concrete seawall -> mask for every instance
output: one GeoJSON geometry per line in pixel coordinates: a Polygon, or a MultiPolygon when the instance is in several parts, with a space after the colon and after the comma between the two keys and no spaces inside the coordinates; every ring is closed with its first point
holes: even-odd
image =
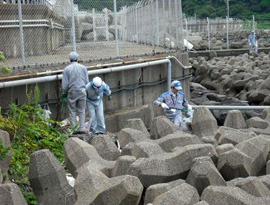
{"type": "MultiPolygon", "coordinates": [[[[140,108],[145,105],[152,105],[154,100],[162,93],[167,90],[167,64],[162,64],[160,65],[152,66],[130,70],[110,73],[99,75],[111,88],[113,92],[112,96],[112,100],[108,102],[106,98],[104,98],[104,103],[105,113],[110,113],[110,121],[114,123],[114,126],[107,126],[109,131],[117,131],[123,127],[123,119],[128,118],[126,113],[135,108],[137,108],[143,112],[137,116],[149,116],[147,117],[142,117],[146,125],[149,126],[150,108],[145,109],[140,108]],[[126,117],[121,119],[121,117],[119,113],[121,113],[126,117]],[[114,113],[118,113],[115,116],[114,113]]],[[[40,101],[44,103],[48,103],[53,114],[51,118],[55,119],[62,120],[67,116],[67,111],[63,111],[58,99],[59,89],[61,85],[61,80],[57,81],[40,83],[38,85],[40,92],[40,101]]],[[[0,106],[3,108],[7,108],[9,104],[14,103],[19,105],[27,103],[26,90],[32,94],[33,97],[35,84],[27,85],[5,88],[0,89],[0,106]]],[[[182,68],[176,61],[172,59],[172,79],[179,78],[189,73],[189,69],[182,68]]],[[[188,54],[186,53],[179,52],[174,54],[175,57],[186,66],[188,65],[188,54]]],[[[189,79],[182,80],[183,88],[186,93],[188,100],[189,98],[189,79]]],[[[95,76],[89,76],[90,80],[95,76]]],[[[88,66],[87,64],[83,63],[84,65],[88,66]]]]}

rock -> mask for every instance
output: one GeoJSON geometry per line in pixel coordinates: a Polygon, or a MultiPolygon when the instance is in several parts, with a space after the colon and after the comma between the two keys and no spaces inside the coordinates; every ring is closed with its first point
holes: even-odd
{"type": "Polygon", "coordinates": [[[139,142],[135,144],[133,149],[132,152],[132,156],[136,157],[136,159],[143,158],[148,158],[164,154],[164,152],[159,145],[155,143],[149,142],[143,141],[145,142],[139,142]]]}
{"type": "Polygon", "coordinates": [[[258,177],[257,177],[259,181],[261,181],[270,191],[270,175],[266,175],[258,177]]]}
{"type": "Polygon", "coordinates": [[[171,134],[179,130],[180,128],[164,116],[158,116],[152,120],[150,131],[151,137],[151,139],[158,139],[163,137],[169,134],[171,134]]]}
{"type": "Polygon", "coordinates": [[[200,108],[196,108],[193,114],[193,116],[191,126],[194,134],[201,138],[204,137],[213,137],[218,129],[217,122],[216,120],[211,113],[208,108],[204,107],[198,107],[200,108]]]}
{"type": "Polygon", "coordinates": [[[249,102],[252,103],[259,103],[265,100],[264,99],[264,98],[270,95],[270,90],[264,89],[260,90],[256,90],[252,92],[251,93],[251,94],[247,96],[249,102]]]}
{"type": "MultiPolygon", "coordinates": [[[[0,160],[0,168],[2,172],[3,177],[5,177],[7,181],[8,179],[8,173],[9,165],[11,158],[12,153],[10,149],[6,154],[4,159],[0,160]]],[[[9,134],[6,131],[0,130],[0,141],[1,141],[4,148],[8,148],[11,147],[10,138],[9,134]]]]}
{"type": "Polygon", "coordinates": [[[207,88],[206,88],[200,84],[192,82],[191,81],[190,86],[191,91],[197,90],[198,91],[207,91],[207,88]]]}
{"type": "Polygon", "coordinates": [[[230,47],[234,49],[238,49],[243,47],[243,46],[242,42],[231,42],[230,47]]]}
{"type": "Polygon", "coordinates": [[[41,150],[35,152],[31,154],[30,158],[29,173],[29,180],[34,193],[37,198],[38,204],[52,204],[67,205],[65,204],[74,205],[75,199],[73,188],[68,184],[64,168],[57,160],[49,150],[41,150]]]}
{"type": "Polygon", "coordinates": [[[270,161],[269,159],[266,165],[266,175],[269,175],[270,173],[270,161]]]}
{"type": "Polygon", "coordinates": [[[118,158],[114,167],[112,171],[112,177],[114,177],[118,176],[125,175],[127,174],[131,164],[136,161],[136,158],[133,156],[122,156],[118,158]]]}
{"type": "Polygon", "coordinates": [[[254,127],[252,128],[266,129],[269,125],[270,124],[266,121],[258,117],[253,117],[247,120],[247,124],[249,128],[254,127]]]}
{"type": "Polygon", "coordinates": [[[104,135],[96,135],[91,141],[91,145],[93,145],[100,156],[104,159],[110,161],[115,161],[120,155],[120,153],[116,145],[111,138],[112,137],[106,134],[102,134],[104,135]]]}
{"type": "Polygon", "coordinates": [[[203,142],[195,135],[180,131],[177,131],[172,134],[170,134],[166,136],[155,141],[163,150],[167,152],[171,152],[175,147],[183,147],[187,145],[196,144],[203,144],[203,142]]]}
{"type": "Polygon", "coordinates": [[[239,177],[247,177],[253,174],[252,171],[252,162],[251,158],[237,149],[233,149],[233,150],[228,151],[220,155],[218,159],[218,163],[217,167],[219,171],[223,177],[226,181],[239,177]]]}
{"type": "Polygon", "coordinates": [[[206,201],[209,205],[234,205],[238,204],[245,205],[252,205],[257,204],[256,197],[253,196],[247,193],[241,189],[236,187],[216,186],[210,186],[206,188],[202,194],[201,199],[202,200],[206,201]]]}
{"type": "Polygon", "coordinates": [[[180,179],[178,180],[166,183],[162,183],[153,185],[147,188],[144,200],[144,204],[154,203],[152,202],[159,196],[176,187],[186,182],[185,181],[185,180],[180,179]]]}
{"type": "Polygon", "coordinates": [[[101,172],[97,170],[90,167],[86,167],[85,169],[81,169],[78,174],[75,184],[74,188],[75,188],[76,201],[75,205],[90,204],[132,204],[136,205],[139,204],[143,189],[143,187],[137,177],[127,175],[109,178],[101,172]]]}
{"type": "Polygon", "coordinates": [[[78,171],[83,165],[88,166],[92,166],[92,168],[95,168],[101,171],[108,176],[109,176],[111,171],[115,165],[115,161],[107,161],[100,157],[95,148],[91,145],[77,138],[69,138],[64,144],[65,164],[67,168],[73,176],[75,179],[78,171]]]}
{"type": "Polygon", "coordinates": [[[224,125],[225,127],[229,127],[237,129],[243,129],[247,128],[247,125],[243,116],[242,112],[238,110],[232,110],[230,111],[229,111],[225,120],[224,125]]]}
{"type": "Polygon", "coordinates": [[[269,137],[260,135],[260,136],[250,139],[236,145],[236,149],[237,148],[251,158],[252,168],[252,175],[256,175],[260,173],[263,169],[265,166],[268,156],[270,149],[270,139],[269,137]]]}
{"type": "Polygon", "coordinates": [[[240,188],[250,194],[257,197],[269,197],[270,195],[270,191],[268,189],[262,182],[255,179],[249,179],[251,180],[246,180],[237,184],[236,186],[240,188]]]}
{"type": "Polygon", "coordinates": [[[170,190],[159,196],[154,200],[153,205],[168,204],[177,204],[186,205],[193,204],[199,202],[200,198],[198,193],[196,189],[188,184],[184,183],[170,190]]]}
{"type": "Polygon", "coordinates": [[[24,198],[21,192],[19,186],[13,183],[7,183],[5,184],[0,184],[0,201],[2,205],[27,205],[27,203],[24,198]]]}
{"type": "Polygon", "coordinates": [[[199,194],[200,195],[201,195],[204,189],[210,185],[222,186],[226,186],[226,182],[218,171],[213,163],[208,161],[202,160],[198,160],[192,167],[187,177],[186,182],[196,188],[199,194]]]}
{"type": "MultiPolygon", "coordinates": [[[[217,55],[216,51],[211,50],[209,54],[210,59],[214,59],[212,58],[217,57],[217,55]]],[[[218,50],[219,50],[219,49],[218,48],[218,50]]]]}
{"type": "Polygon", "coordinates": [[[132,142],[129,143],[125,146],[122,148],[121,156],[129,155],[132,156],[132,151],[134,147],[134,143],[132,142]]]}
{"type": "Polygon", "coordinates": [[[119,142],[121,146],[121,147],[125,147],[128,143],[133,142],[137,142],[150,140],[149,139],[148,137],[144,132],[130,128],[125,128],[121,130],[118,135],[119,142]]]}
{"type": "Polygon", "coordinates": [[[254,132],[250,131],[234,129],[229,127],[226,127],[220,126],[215,135],[215,139],[216,139],[219,145],[224,144],[230,143],[234,145],[235,145],[242,142],[257,136],[254,132]]]}
{"type": "Polygon", "coordinates": [[[147,129],[144,124],[141,118],[136,118],[134,119],[128,119],[125,128],[130,128],[135,129],[141,131],[145,133],[145,136],[148,136],[150,139],[150,134],[149,134],[147,129]]]}
{"type": "Polygon", "coordinates": [[[205,201],[201,201],[195,204],[193,205],[210,205],[205,201]]]}
{"type": "Polygon", "coordinates": [[[201,83],[203,86],[210,90],[219,90],[219,85],[213,81],[211,81],[204,79],[201,83]]]}
{"type": "Polygon", "coordinates": [[[217,146],[216,149],[218,156],[219,156],[224,153],[228,151],[235,149],[234,148],[233,144],[224,144],[217,146]]]}
{"type": "Polygon", "coordinates": [[[209,144],[202,144],[200,145],[190,145],[183,147],[179,148],[175,148],[172,153],[165,153],[161,155],[155,157],[147,158],[141,158],[135,161],[130,167],[128,174],[130,175],[137,176],[145,187],[148,187],[154,184],[161,183],[165,183],[177,179],[180,177],[184,178],[191,167],[193,158],[203,156],[207,156],[211,157],[214,162],[215,162],[217,158],[217,154],[213,146],[209,144]]]}

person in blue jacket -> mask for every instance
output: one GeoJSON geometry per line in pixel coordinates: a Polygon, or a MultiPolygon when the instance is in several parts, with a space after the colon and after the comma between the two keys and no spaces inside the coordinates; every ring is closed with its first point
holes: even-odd
{"type": "Polygon", "coordinates": [[[103,107],[103,95],[104,93],[107,97],[108,95],[108,100],[111,100],[111,91],[109,86],[99,77],[96,77],[86,85],[87,100],[86,98],[87,103],[88,111],[91,118],[91,124],[89,134],[104,134],[106,130],[103,107]]]}
{"type": "Polygon", "coordinates": [[[171,83],[171,90],[166,92],[162,93],[154,103],[154,104],[163,108],[166,117],[175,124],[179,126],[179,128],[181,128],[182,116],[182,110],[187,110],[189,105],[187,100],[186,99],[185,94],[182,90],[181,82],[177,80],[176,80],[171,83]]]}
{"type": "Polygon", "coordinates": [[[252,33],[249,34],[248,38],[249,46],[249,50],[252,51],[258,52],[258,48],[256,39],[255,35],[255,31],[253,30],[252,29],[252,33]]]}
{"type": "Polygon", "coordinates": [[[83,134],[84,132],[85,115],[86,101],[86,86],[89,81],[87,68],[83,65],[78,63],[77,61],[79,56],[77,52],[71,52],[69,55],[70,60],[71,64],[66,67],[65,68],[63,72],[62,85],[63,92],[63,96],[67,96],[67,103],[69,112],[69,116],[71,124],[71,126],[76,126],[77,124],[76,115],[78,112],[79,120],[79,125],[77,129],[73,134],[83,134]]]}

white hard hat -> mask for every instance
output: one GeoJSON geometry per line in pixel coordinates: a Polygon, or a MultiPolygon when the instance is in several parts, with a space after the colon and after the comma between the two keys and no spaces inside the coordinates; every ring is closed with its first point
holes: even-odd
{"type": "Polygon", "coordinates": [[[101,87],[102,83],[102,81],[100,77],[95,77],[93,80],[93,85],[97,88],[101,87]]]}
{"type": "Polygon", "coordinates": [[[176,89],[177,90],[182,90],[181,82],[176,80],[175,80],[171,83],[171,87],[176,89]]]}
{"type": "Polygon", "coordinates": [[[73,60],[77,60],[79,56],[77,52],[71,52],[69,55],[70,60],[72,61],[73,60]]]}

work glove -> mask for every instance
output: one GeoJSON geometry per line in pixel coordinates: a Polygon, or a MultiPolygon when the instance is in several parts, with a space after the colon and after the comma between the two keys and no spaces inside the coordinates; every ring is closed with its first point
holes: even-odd
{"type": "Polygon", "coordinates": [[[107,98],[109,102],[112,98],[112,97],[110,94],[107,98]]]}
{"type": "Polygon", "coordinates": [[[171,109],[171,113],[172,111],[173,113],[176,112],[176,109],[171,109]]]}
{"type": "Polygon", "coordinates": [[[164,103],[162,103],[160,104],[163,109],[169,109],[168,105],[164,103]]]}

